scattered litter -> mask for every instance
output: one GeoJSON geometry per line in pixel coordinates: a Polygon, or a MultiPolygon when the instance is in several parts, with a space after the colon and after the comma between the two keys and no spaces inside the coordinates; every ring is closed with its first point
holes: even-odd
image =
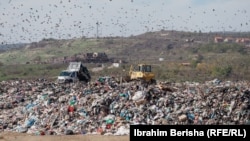
{"type": "Polygon", "coordinates": [[[83,84],[79,83],[63,84],[58,84],[44,79],[40,79],[31,81],[25,80],[13,80],[0,82],[1,91],[0,100],[0,124],[2,131],[9,131],[39,135],[68,135],[79,134],[124,135],[129,135],[129,125],[134,124],[146,124],[150,125],[161,124],[250,124],[250,94],[249,83],[245,82],[232,82],[228,81],[224,82],[217,79],[203,83],[205,84],[187,82],[181,83],[159,82],[159,84],[151,85],[146,87],[139,85],[135,85],[135,82],[120,84],[112,77],[102,77],[93,83],[83,84]]]}

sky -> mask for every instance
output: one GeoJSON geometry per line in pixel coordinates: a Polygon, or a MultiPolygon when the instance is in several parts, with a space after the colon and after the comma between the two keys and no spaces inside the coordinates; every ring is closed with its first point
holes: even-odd
{"type": "Polygon", "coordinates": [[[121,36],[125,37],[133,35],[137,35],[152,31],[168,30],[212,32],[223,31],[228,31],[245,32],[250,31],[250,0],[0,0],[0,43],[4,44],[37,42],[43,39],[53,38],[56,39],[68,39],[84,37],[102,37],[121,36]]]}

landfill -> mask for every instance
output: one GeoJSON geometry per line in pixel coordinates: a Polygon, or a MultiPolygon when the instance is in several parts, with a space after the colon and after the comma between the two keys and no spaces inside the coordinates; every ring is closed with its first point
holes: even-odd
{"type": "Polygon", "coordinates": [[[167,82],[163,81],[153,85],[143,85],[137,82],[132,82],[120,83],[113,78],[108,79],[99,79],[88,84],[80,83],[57,84],[56,82],[44,79],[30,80],[9,80],[0,82],[0,126],[1,132],[6,131],[16,132],[37,135],[72,135],[77,134],[124,135],[129,135],[129,129],[130,125],[136,125],[140,124],[151,125],[225,125],[250,124],[250,83],[246,81],[239,81],[235,82],[227,81],[223,81],[216,79],[202,83],[194,82],[185,82],[181,83],[167,82]]]}

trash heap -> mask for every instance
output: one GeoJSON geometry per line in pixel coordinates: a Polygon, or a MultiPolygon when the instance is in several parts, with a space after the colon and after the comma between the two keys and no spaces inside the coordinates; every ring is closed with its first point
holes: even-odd
{"type": "Polygon", "coordinates": [[[8,131],[25,133],[39,135],[59,135],[88,134],[115,135],[129,135],[129,127],[131,124],[164,125],[183,124],[187,125],[200,124],[204,125],[213,124],[250,124],[250,91],[248,82],[233,82],[229,81],[223,82],[217,79],[208,81],[203,84],[191,82],[180,83],[160,82],[155,85],[142,85],[137,82],[125,83],[120,84],[112,78],[105,77],[89,84],[78,83],[60,84],[44,79],[31,80],[13,80],[0,82],[0,127],[1,131],[8,131]]]}

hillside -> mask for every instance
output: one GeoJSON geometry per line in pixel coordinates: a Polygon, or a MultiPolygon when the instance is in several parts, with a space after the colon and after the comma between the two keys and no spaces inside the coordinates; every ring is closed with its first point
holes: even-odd
{"type": "Polygon", "coordinates": [[[93,76],[103,75],[120,74],[122,69],[128,70],[130,64],[134,64],[143,62],[152,64],[157,75],[157,79],[173,81],[203,81],[216,78],[232,80],[250,80],[250,73],[249,68],[250,64],[249,49],[249,43],[240,43],[230,42],[214,43],[214,37],[219,36],[225,38],[229,37],[235,40],[238,38],[250,38],[250,33],[219,33],[206,33],[171,31],[160,31],[156,32],[150,32],[136,36],[124,37],[108,37],[95,39],[85,38],[81,38],[68,40],[46,39],[41,41],[28,44],[23,47],[5,51],[0,54],[1,70],[0,74],[1,80],[20,78],[31,78],[46,77],[54,79],[61,69],[63,69],[67,66],[67,62],[63,64],[61,60],[67,58],[71,58],[80,54],[99,52],[106,53],[108,57],[113,59],[112,62],[102,63],[84,63],[90,70],[102,64],[106,67],[101,72],[91,72],[93,76]],[[121,60],[128,63],[122,63],[120,68],[106,69],[114,62],[118,62],[121,60]],[[160,57],[162,61],[158,61],[160,57]]]}

